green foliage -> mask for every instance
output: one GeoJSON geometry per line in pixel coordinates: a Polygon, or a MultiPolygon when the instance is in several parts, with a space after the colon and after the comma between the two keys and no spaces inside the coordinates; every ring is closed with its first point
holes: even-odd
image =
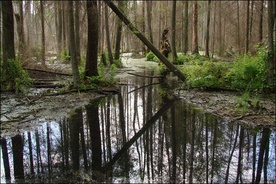
{"type": "Polygon", "coordinates": [[[252,56],[248,54],[244,56],[238,56],[235,61],[233,65],[233,67],[227,75],[228,80],[231,81],[231,87],[235,89],[246,90],[246,91],[261,90],[265,87],[268,87],[267,80],[268,69],[267,64],[268,55],[264,48],[260,48],[257,55],[256,56],[252,56]]]}
{"type": "Polygon", "coordinates": [[[156,57],[154,53],[150,52],[146,54],[146,61],[155,61],[153,60],[154,58],[155,57],[156,57]]]}
{"type": "Polygon", "coordinates": [[[199,64],[189,65],[184,68],[184,73],[186,74],[187,78],[187,83],[191,86],[195,86],[214,87],[218,87],[223,86],[225,85],[225,81],[224,74],[227,73],[228,69],[227,65],[223,63],[215,63],[211,61],[205,61],[202,66],[199,64]]]}
{"type": "Polygon", "coordinates": [[[263,48],[259,48],[258,53],[255,57],[249,54],[242,56],[238,56],[234,62],[235,63],[221,62],[215,62],[206,58],[202,56],[185,56],[185,58],[189,60],[189,65],[185,65],[185,67],[183,67],[183,71],[187,78],[188,85],[193,86],[219,87],[236,89],[249,92],[262,90],[264,88],[268,87],[267,78],[268,71],[267,62],[268,55],[266,50],[263,48]]]}
{"type": "Polygon", "coordinates": [[[1,74],[0,78],[1,82],[1,89],[4,90],[14,90],[17,92],[22,92],[30,87],[31,83],[31,79],[28,74],[22,67],[22,66],[18,60],[8,60],[7,63],[1,63],[1,74]]]}
{"type": "Polygon", "coordinates": [[[61,54],[61,60],[66,61],[70,61],[70,59],[69,52],[68,54],[66,50],[64,50],[61,54]]]}
{"type": "Polygon", "coordinates": [[[120,59],[118,60],[113,60],[113,64],[110,66],[115,65],[116,67],[117,68],[123,68],[123,65],[120,59]]]}

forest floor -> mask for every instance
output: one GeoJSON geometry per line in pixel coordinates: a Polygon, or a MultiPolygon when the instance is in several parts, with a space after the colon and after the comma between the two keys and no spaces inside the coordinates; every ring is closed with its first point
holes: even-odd
{"type": "MultiPolygon", "coordinates": [[[[55,95],[50,95],[48,93],[54,89],[41,88],[32,88],[32,92],[26,95],[10,93],[1,93],[1,136],[6,137],[14,136],[20,132],[28,131],[45,122],[59,121],[69,113],[73,109],[86,105],[89,101],[106,95],[111,95],[115,93],[111,92],[107,92],[110,90],[103,90],[84,92],[74,92],[55,95]]],[[[239,100],[238,101],[240,93],[227,91],[206,91],[202,89],[183,89],[178,81],[181,87],[178,87],[173,90],[175,95],[183,99],[189,103],[195,105],[195,107],[211,113],[224,119],[225,121],[230,122],[238,121],[243,124],[255,126],[265,126],[276,130],[275,117],[275,94],[269,94],[261,95],[258,99],[259,102],[257,107],[252,107],[249,105],[246,112],[242,112],[238,110],[239,100]]],[[[142,71],[146,68],[157,68],[158,64],[153,62],[145,61],[145,59],[134,59],[125,54],[122,60],[124,68],[120,69],[116,77],[127,77],[131,71],[132,73],[142,71]]],[[[67,83],[70,77],[64,76],[53,79],[64,84],[67,83]]],[[[62,68],[68,72],[69,64],[64,64],[62,68]]],[[[177,81],[176,77],[172,77],[167,79],[177,81]]],[[[37,73],[37,77],[47,76],[44,74],[39,76],[37,73]]],[[[115,87],[114,91],[120,87],[115,87]]],[[[61,65],[54,65],[55,67],[61,65]]]]}

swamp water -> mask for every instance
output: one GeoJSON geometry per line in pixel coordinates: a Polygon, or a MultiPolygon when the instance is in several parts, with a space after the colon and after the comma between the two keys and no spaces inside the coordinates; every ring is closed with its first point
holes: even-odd
{"type": "Polygon", "coordinates": [[[276,131],[264,128],[257,128],[253,129],[234,123],[229,123],[199,109],[195,106],[186,103],[184,99],[174,100],[174,95],[163,89],[167,87],[157,79],[129,76],[120,79],[121,93],[119,94],[93,100],[87,105],[81,108],[71,110],[67,117],[57,117],[54,121],[47,122],[31,131],[26,132],[13,137],[7,137],[1,141],[1,182],[48,182],[71,183],[82,182],[133,183],[163,183],[202,182],[206,183],[215,182],[224,183],[231,182],[246,183],[254,181],[275,183],[276,172],[275,159],[276,131]]]}

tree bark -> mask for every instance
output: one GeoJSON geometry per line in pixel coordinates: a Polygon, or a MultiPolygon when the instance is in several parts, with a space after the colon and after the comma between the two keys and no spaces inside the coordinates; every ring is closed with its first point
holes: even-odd
{"type": "Polygon", "coordinates": [[[196,0],[193,5],[193,48],[192,52],[193,54],[197,54],[199,53],[198,46],[198,4],[196,0]]]}
{"type": "Polygon", "coordinates": [[[81,60],[80,53],[80,24],[79,20],[80,8],[80,1],[75,1],[75,21],[74,19],[75,26],[74,24],[75,28],[75,40],[76,58],[78,65],[79,65],[81,61],[80,58],[81,60]]]}
{"type": "Polygon", "coordinates": [[[259,27],[258,34],[259,32],[258,36],[258,39],[259,43],[262,43],[263,37],[263,21],[264,5],[264,0],[262,0],[258,3],[260,3],[259,18],[259,25],[258,29],[259,27]]]}
{"type": "Polygon", "coordinates": [[[18,41],[18,57],[19,61],[21,61],[22,62],[24,57],[23,57],[25,45],[24,28],[23,10],[23,4],[22,0],[20,0],[18,3],[19,14],[15,14],[15,16],[17,24],[18,41]]]}
{"type": "Polygon", "coordinates": [[[183,29],[184,33],[183,40],[184,38],[183,43],[183,53],[186,54],[187,54],[188,50],[189,47],[187,46],[189,45],[188,40],[188,34],[189,36],[188,30],[189,32],[188,27],[188,22],[189,24],[188,20],[189,20],[188,14],[189,16],[188,11],[188,6],[189,2],[188,1],[184,1],[184,27],[183,29]]]}
{"type": "MultiPolygon", "coordinates": [[[[116,36],[115,49],[115,53],[114,58],[115,60],[119,60],[120,56],[121,44],[122,26],[122,21],[119,19],[117,19],[117,25],[116,36]]],[[[118,1],[118,8],[122,10],[123,10],[124,4],[124,2],[122,1],[118,1]]]]}
{"type": "Polygon", "coordinates": [[[250,0],[247,0],[247,2],[246,9],[247,7],[246,16],[246,32],[245,47],[245,54],[248,53],[249,47],[249,21],[250,7],[249,9],[250,5],[250,0]]]}
{"type": "Polygon", "coordinates": [[[206,31],[205,46],[205,56],[208,57],[209,57],[209,40],[210,30],[209,32],[210,28],[210,14],[211,0],[208,0],[207,11],[207,18],[206,31]]]}
{"type": "Polygon", "coordinates": [[[14,25],[13,12],[13,8],[12,1],[10,0],[8,1],[2,1],[2,24],[3,27],[2,40],[3,38],[2,43],[3,61],[5,63],[7,63],[9,59],[15,59],[15,55],[14,38],[14,25]]]}
{"type": "Polygon", "coordinates": [[[45,28],[44,23],[44,0],[40,0],[40,9],[41,13],[40,11],[41,15],[41,61],[44,66],[45,64],[45,30],[44,26],[45,28]]]}
{"type": "Polygon", "coordinates": [[[180,70],[172,64],[170,62],[167,58],[160,53],[158,49],[153,46],[137,28],[130,22],[127,18],[112,2],[108,0],[104,0],[106,3],[117,15],[128,27],[148,48],[158,57],[158,59],[166,65],[170,71],[171,71],[177,76],[184,82],[185,82],[186,78],[180,70]]]}
{"type": "Polygon", "coordinates": [[[267,6],[268,12],[268,54],[269,52],[268,59],[268,64],[269,68],[268,77],[268,82],[273,85],[274,91],[275,89],[276,82],[275,75],[276,65],[275,54],[275,50],[274,46],[275,42],[273,45],[274,39],[275,39],[273,35],[273,31],[275,20],[274,14],[275,8],[274,6],[273,8],[273,1],[268,1],[268,8],[267,6]],[[273,80],[274,78],[274,82],[273,80]]]}
{"type": "Polygon", "coordinates": [[[172,3],[173,3],[172,10],[172,46],[171,44],[172,48],[172,52],[173,60],[174,62],[177,58],[176,45],[176,0],[173,0],[172,3]]]}
{"type": "Polygon", "coordinates": [[[69,44],[70,52],[70,59],[72,68],[73,78],[74,88],[77,88],[79,84],[80,79],[79,76],[78,64],[76,56],[75,36],[74,27],[73,9],[73,1],[68,1],[69,19],[68,24],[69,22],[69,38],[70,46],[69,44]]]}
{"type": "Polygon", "coordinates": [[[88,26],[88,35],[87,46],[86,59],[86,63],[85,76],[88,77],[94,76],[98,76],[97,63],[98,55],[98,16],[97,1],[95,1],[87,0],[87,6],[88,26]]]}
{"type": "Polygon", "coordinates": [[[148,0],[147,2],[146,0],[147,6],[146,5],[147,9],[147,25],[149,37],[149,41],[153,44],[153,40],[152,29],[152,22],[151,24],[152,16],[152,0],[148,0]]]}
{"type": "Polygon", "coordinates": [[[106,39],[107,44],[108,56],[110,65],[113,64],[113,58],[111,46],[110,37],[109,27],[108,16],[108,9],[107,5],[103,5],[105,6],[105,23],[106,39]]]}

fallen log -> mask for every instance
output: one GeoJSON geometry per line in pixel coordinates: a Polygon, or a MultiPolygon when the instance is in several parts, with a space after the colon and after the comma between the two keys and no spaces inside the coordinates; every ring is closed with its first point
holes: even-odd
{"type": "Polygon", "coordinates": [[[164,65],[180,79],[184,82],[185,82],[186,78],[182,72],[176,67],[160,52],[159,51],[139,30],[132,24],[122,12],[123,11],[119,10],[113,2],[109,0],[104,0],[104,1],[113,11],[126,25],[132,32],[134,34],[153,52],[164,65]]]}
{"type": "Polygon", "coordinates": [[[38,72],[42,72],[46,73],[59,75],[68,76],[72,76],[72,74],[68,74],[59,72],[46,70],[36,69],[24,67],[25,70],[38,72]]]}

